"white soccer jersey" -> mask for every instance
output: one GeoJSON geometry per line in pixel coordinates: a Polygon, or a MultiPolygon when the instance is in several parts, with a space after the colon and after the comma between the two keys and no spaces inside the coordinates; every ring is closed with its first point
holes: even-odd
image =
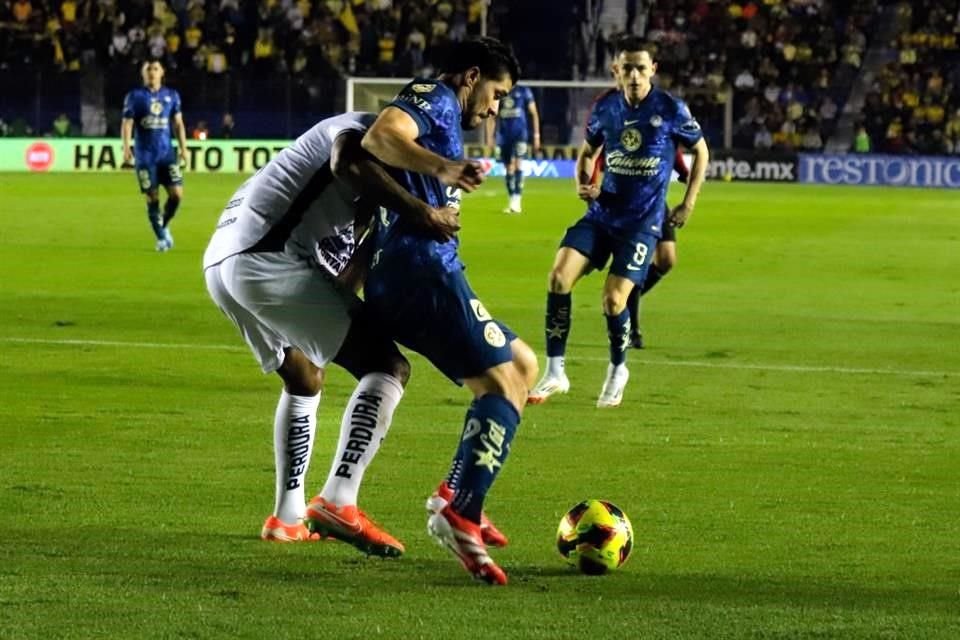
{"type": "Polygon", "coordinates": [[[204,269],[221,262],[230,256],[250,251],[284,251],[314,262],[335,276],[344,268],[354,249],[354,192],[332,176],[330,164],[331,150],[336,136],[347,130],[366,131],[376,118],[376,114],[352,112],[321,121],[298,138],[243,184],[231,198],[220,217],[203,259],[204,269]]]}

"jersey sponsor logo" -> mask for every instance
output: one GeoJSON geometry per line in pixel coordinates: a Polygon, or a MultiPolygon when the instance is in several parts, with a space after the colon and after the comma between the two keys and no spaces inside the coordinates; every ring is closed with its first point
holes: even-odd
{"type": "Polygon", "coordinates": [[[428,101],[418,96],[411,94],[401,94],[397,99],[412,104],[422,111],[431,111],[432,107],[428,101]]]}
{"type": "Polygon", "coordinates": [[[479,299],[471,299],[469,303],[478,321],[485,322],[492,320],[492,317],[479,299]]]}
{"type": "Polygon", "coordinates": [[[419,93],[428,93],[434,90],[437,84],[431,83],[416,83],[411,86],[413,91],[419,93]]]}
{"type": "Polygon", "coordinates": [[[657,115],[653,115],[650,120],[650,125],[653,127],[660,127],[663,122],[661,116],[657,115]]]}
{"type": "Polygon", "coordinates": [[[633,128],[627,128],[622,133],[620,139],[620,143],[627,151],[632,152],[640,148],[642,141],[642,137],[639,131],[633,128]]]}
{"type": "Polygon", "coordinates": [[[484,340],[490,345],[496,348],[503,347],[506,343],[506,336],[500,328],[495,322],[491,321],[486,324],[484,328],[484,340]]]}
{"type": "Polygon", "coordinates": [[[606,155],[606,168],[612,173],[631,176],[652,176],[657,174],[660,169],[661,163],[661,158],[655,156],[634,158],[620,150],[615,150],[606,155]]]}

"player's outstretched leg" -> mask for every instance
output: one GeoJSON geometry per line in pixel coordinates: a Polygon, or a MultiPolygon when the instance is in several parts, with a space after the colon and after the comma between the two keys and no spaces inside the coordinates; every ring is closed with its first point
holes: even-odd
{"type": "Polygon", "coordinates": [[[405,546],[357,507],[359,490],[364,474],[378,451],[389,429],[394,411],[403,396],[403,386],[400,380],[388,374],[376,372],[363,376],[352,394],[343,416],[338,445],[326,483],[321,493],[312,499],[308,505],[306,518],[308,525],[313,532],[334,537],[350,544],[367,554],[385,557],[399,557],[405,550],[405,546]]]}

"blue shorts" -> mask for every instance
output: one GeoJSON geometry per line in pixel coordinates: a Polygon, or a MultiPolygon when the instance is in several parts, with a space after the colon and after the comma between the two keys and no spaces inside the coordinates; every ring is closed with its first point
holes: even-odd
{"type": "Polygon", "coordinates": [[[183,179],[179,162],[175,155],[154,163],[135,164],[135,174],[142,194],[151,191],[156,191],[160,185],[167,187],[183,185],[183,179]]]}
{"type": "Polygon", "coordinates": [[[610,227],[582,217],[577,223],[567,229],[560,246],[574,249],[586,256],[595,269],[603,269],[608,259],[612,257],[609,272],[628,279],[637,284],[642,284],[654,255],[654,250],[658,241],[655,235],[642,232],[631,232],[610,227]]]}
{"type": "Polygon", "coordinates": [[[500,160],[505,166],[515,158],[521,160],[527,157],[529,150],[528,143],[524,140],[505,140],[499,145],[500,151],[500,160]]]}
{"type": "Polygon", "coordinates": [[[365,303],[375,315],[383,331],[400,344],[426,357],[439,371],[459,385],[464,379],[478,376],[490,368],[512,360],[511,342],[518,337],[509,328],[491,317],[470,287],[462,270],[427,272],[414,277],[406,277],[395,268],[384,265],[369,272],[365,287],[365,303]]]}

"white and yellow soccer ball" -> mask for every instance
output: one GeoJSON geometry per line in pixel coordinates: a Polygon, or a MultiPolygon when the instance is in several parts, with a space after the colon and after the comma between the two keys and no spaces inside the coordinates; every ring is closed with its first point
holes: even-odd
{"type": "Polygon", "coordinates": [[[557,534],[557,548],[566,561],[584,573],[590,575],[600,575],[621,567],[628,560],[633,544],[633,531],[629,518],[620,508],[608,501],[591,499],[581,502],[569,510],[560,521],[557,534]]]}

